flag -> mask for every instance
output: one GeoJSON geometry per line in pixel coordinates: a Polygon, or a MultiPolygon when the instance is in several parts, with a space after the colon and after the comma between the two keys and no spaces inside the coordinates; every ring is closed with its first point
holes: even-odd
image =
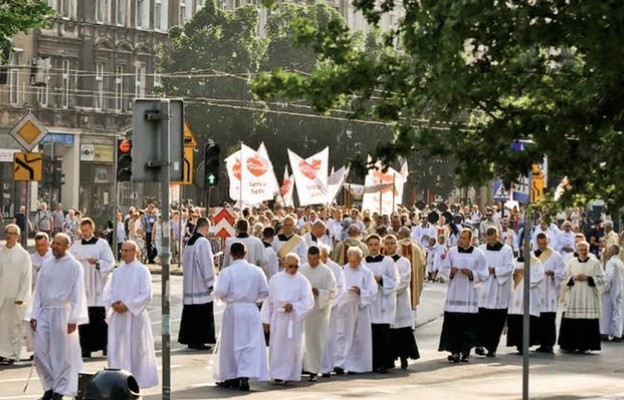
{"type": "MultiPolygon", "coordinates": [[[[279,194],[280,190],[280,186],[277,179],[275,172],[273,168],[271,163],[271,170],[270,172],[272,176],[273,182],[273,195],[274,197],[279,194]]],[[[258,153],[259,153],[268,160],[269,158],[268,152],[265,146],[264,142],[262,142],[259,147],[258,149],[258,153]]]]}
{"type": "Polygon", "coordinates": [[[331,204],[334,200],[346,179],[349,173],[349,168],[343,166],[337,171],[333,172],[333,167],[332,170],[332,174],[328,178],[328,198],[326,202],[327,204],[331,204]]]}
{"type": "Polygon", "coordinates": [[[285,206],[289,206],[293,207],[294,205],[293,199],[294,183],[292,175],[288,175],[288,166],[285,165],[284,176],[280,190],[280,196],[277,198],[281,199],[281,203],[285,206]]]}
{"type": "Polygon", "coordinates": [[[226,168],[229,180],[229,196],[231,199],[236,201],[240,200],[241,195],[240,191],[241,169],[241,150],[238,150],[225,159],[226,164],[226,168]]]}
{"type": "Polygon", "coordinates": [[[326,146],[324,150],[314,155],[304,159],[289,149],[288,153],[294,180],[296,184],[299,201],[302,206],[313,204],[325,204],[327,200],[328,196],[327,180],[328,176],[328,162],[329,150],[326,146]]]}
{"type": "Polygon", "coordinates": [[[385,173],[381,171],[381,164],[377,163],[376,168],[370,169],[365,179],[365,187],[362,205],[362,210],[368,210],[372,212],[378,212],[382,214],[390,214],[398,208],[397,206],[402,203],[403,189],[408,173],[406,161],[401,168],[401,172],[398,172],[392,168],[388,168],[385,173]]]}
{"type": "Polygon", "coordinates": [[[258,204],[263,201],[273,199],[274,195],[274,174],[272,165],[268,157],[257,151],[243,144],[241,151],[241,173],[242,197],[243,201],[249,204],[258,204]]]}

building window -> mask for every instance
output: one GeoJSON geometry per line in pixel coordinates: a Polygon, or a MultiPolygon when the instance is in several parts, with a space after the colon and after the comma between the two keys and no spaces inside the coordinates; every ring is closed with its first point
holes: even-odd
{"type": "Polygon", "coordinates": [[[70,60],[63,60],[62,64],[61,101],[61,107],[66,109],[69,108],[69,102],[70,80],[70,60]]]}
{"type": "Polygon", "coordinates": [[[187,16],[187,11],[186,0],[180,0],[179,7],[179,25],[183,25],[185,23],[187,16]]]}
{"type": "Polygon", "coordinates": [[[100,23],[104,23],[108,22],[108,13],[110,9],[109,4],[109,0],[97,0],[96,17],[96,21],[100,23]]]}
{"type": "Polygon", "coordinates": [[[116,4],[115,11],[116,11],[115,22],[118,25],[125,25],[126,23],[126,0],[115,0],[115,6],[116,4]]]}
{"type": "Polygon", "coordinates": [[[162,17],[162,5],[160,0],[156,0],[154,4],[154,27],[157,31],[162,29],[162,25],[161,21],[162,17]]]}
{"type": "Polygon", "coordinates": [[[115,112],[122,112],[124,109],[123,99],[123,95],[124,85],[123,86],[124,78],[124,66],[120,65],[116,66],[115,77],[115,112]]]}
{"type": "Polygon", "coordinates": [[[95,76],[96,84],[95,103],[95,107],[96,111],[102,111],[104,108],[104,75],[105,63],[97,63],[96,66],[96,78],[95,76]]]}
{"type": "Polygon", "coordinates": [[[20,85],[20,76],[19,71],[20,57],[20,53],[16,52],[11,52],[9,59],[8,81],[9,79],[9,96],[10,104],[14,106],[19,105],[21,100],[20,85]]]}
{"type": "Polygon", "coordinates": [[[71,18],[72,14],[73,4],[73,0],[58,0],[59,2],[59,12],[62,17],[67,18],[71,18]]]}
{"type": "Polygon", "coordinates": [[[144,98],[146,90],[145,91],[146,75],[146,67],[137,67],[135,71],[135,97],[140,98],[144,98]]]}
{"type": "Polygon", "coordinates": [[[145,1],[143,0],[137,0],[136,3],[136,27],[139,28],[143,28],[144,26],[144,19],[145,1]]]}
{"type": "Polygon", "coordinates": [[[34,77],[34,82],[30,82],[38,88],[36,88],[37,96],[37,101],[40,106],[44,107],[48,106],[49,93],[50,75],[51,63],[50,58],[39,58],[37,61],[37,71],[34,77]]]}

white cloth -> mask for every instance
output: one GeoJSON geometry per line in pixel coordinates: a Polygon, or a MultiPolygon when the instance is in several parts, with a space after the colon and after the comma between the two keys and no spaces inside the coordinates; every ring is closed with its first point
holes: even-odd
{"type": "Polygon", "coordinates": [[[428,246],[428,242],[427,237],[431,238],[435,238],[436,231],[434,227],[428,224],[424,225],[421,224],[412,229],[412,237],[414,240],[425,248],[429,247],[428,246]]]}
{"type": "Polygon", "coordinates": [[[372,330],[370,314],[370,307],[376,297],[378,286],[371,271],[362,264],[354,268],[347,263],[343,268],[345,291],[341,297],[338,307],[337,348],[335,366],[354,372],[372,372],[372,330]],[[361,290],[359,295],[351,290],[355,285],[361,290]]]}
{"type": "Polygon", "coordinates": [[[84,270],[85,287],[88,307],[102,307],[106,305],[103,299],[103,290],[115,266],[114,256],[106,240],[92,237],[94,244],[82,244],[83,240],[76,240],[71,246],[69,250],[75,259],[80,262],[84,270]],[[92,257],[99,262],[99,270],[94,264],[90,264],[87,259],[92,257]]]}
{"type": "Polygon", "coordinates": [[[312,246],[317,246],[320,244],[322,244],[329,247],[329,249],[333,249],[333,243],[331,238],[329,234],[325,234],[319,238],[313,238],[312,232],[309,232],[305,234],[304,233],[303,238],[308,248],[312,246]]]}
{"type": "Polygon", "coordinates": [[[270,324],[270,339],[269,354],[270,374],[272,379],[279,379],[287,381],[301,381],[301,370],[303,358],[303,344],[304,320],[315,305],[311,287],[307,278],[298,272],[293,275],[283,271],[272,277],[269,283],[269,295],[262,305],[261,313],[264,324],[270,324]],[[285,304],[292,304],[292,311],[287,313],[284,309],[285,304]]]}
{"type": "Polygon", "coordinates": [[[109,305],[121,300],[129,310],[123,313],[116,313],[111,306],[108,313],[108,368],[117,368],[127,370],[133,374],[142,389],[158,385],[158,375],[153,336],[150,319],[147,309],[152,298],[151,278],[150,271],[141,263],[134,261],[129,264],[123,263],[113,272],[111,279],[105,288],[104,295],[105,302],[109,305]]]}
{"type": "Polygon", "coordinates": [[[566,267],[566,275],[563,282],[562,293],[561,297],[565,314],[565,318],[572,319],[599,319],[601,311],[601,295],[604,285],[604,271],[599,260],[589,256],[586,260],[581,261],[577,258],[572,258],[568,260],[566,267]],[[574,281],[574,276],[582,273],[593,280],[594,286],[590,286],[589,280],[583,281],[574,281]]]}
{"type": "Polygon", "coordinates": [[[274,275],[279,272],[279,261],[276,253],[272,246],[268,245],[268,246],[263,243],[264,247],[265,257],[265,263],[261,266],[263,271],[264,271],[266,276],[267,280],[271,278],[274,275]]]}
{"type": "Polygon", "coordinates": [[[442,264],[446,258],[448,253],[448,248],[445,244],[441,244],[437,243],[435,247],[434,252],[433,267],[432,265],[433,270],[431,272],[435,273],[435,272],[439,271],[440,268],[442,264]]]}
{"type": "Polygon", "coordinates": [[[212,293],[216,274],[214,264],[211,244],[209,240],[204,237],[199,237],[193,242],[193,237],[188,243],[183,252],[183,304],[187,305],[206,304],[213,301],[213,297],[212,293]]]}
{"type": "Polygon", "coordinates": [[[555,274],[552,276],[545,275],[539,286],[539,292],[541,308],[541,312],[558,312],[559,298],[561,290],[561,283],[565,276],[566,272],[566,268],[561,255],[549,247],[538,258],[542,264],[545,273],[551,271],[555,274]]]}
{"type": "Polygon", "coordinates": [[[400,277],[396,266],[394,262],[390,257],[382,256],[381,261],[375,262],[370,261],[371,255],[364,260],[364,266],[370,270],[374,276],[381,276],[381,282],[377,282],[378,288],[375,298],[370,307],[371,323],[376,324],[393,324],[396,316],[396,290],[400,281],[400,277]]]}
{"type": "Polygon", "coordinates": [[[34,252],[30,254],[31,259],[32,269],[32,289],[36,284],[37,276],[44,262],[45,261],[53,257],[51,249],[49,249],[42,257],[38,252],[34,252]]]}
{"type": "Polygon", "coordinates": [[[30,255],[19,243],[10,249],[3,246],[0,251],[0,356],[13,360],[19,360],[22,346],[24,314],[31,296],[31,283],[32,269],[30,255]],[[15,302],[22,302],[22,304],[15,304],[15,302]]]}
{"type": "Polygon", "coordinates": [[[612,256],[605,266],[605,284],[604,291],[602,295],[602,311],[600,319],[600,333],[603,335],[608,335],[619,338],[622,336],[623,323],[622,318],[622,308],[624,304],[624,264],[618,256],[612,256]]]}
{"type": "Polygon", "coordinates": [[[624,304],[624,265],[618,255],[613,257],[607,263],[605,267],[605,284],[602,296],[602,311],[600,319],[600,333],[603,335],[609,335],[618,338],[622,336],[622,308],[624,304]]]}
{"type": "Polygon", "coordinates": [[[243,377],[253,380],[269,380],[268,366],[266,357],[265,342],[260,313],[256,304],[268,296],[268,287],[265,275],[261,269],[243,260],[236,260],[227,268],[221,271],[216,282],[213,295],[226,303],[222,323],[217,358],[217,364],[214,370],[214,377],[217,381],[221,381],[243,377]]]}
{"type": "Polygon", "coordinates": [[[551,246],[553,247],[555,251],[559,252],[563,259],[563,262],[566,263],[569,257],[573,256],[574,251],[575,247],[575,233],[572,231],[567,232],[561,231],[557,236],[554,242],[551,246]],[[571,251],[566,251],[562,249],[565,247],[572,249],[571,251]]]}
{"type": "Polygon", "coordinates": [[[513,256],[513,251],[511,247],[504,245],[498,250],[488,250],[487,245],[481,245],[479,248],[483,251],[487,264],[489,273],[489,268],[493,268],[494,272],[488,275],[487,279],[481,283],[479,290],[479,307],[489,309],[507,309],[511,295],[512,279],[511,280],[514,265],[513,256]]]}
{"type": "Polygon", "coordinates": [[[325,346],[321,363],[321,374],[330,373],[336,364],[334,362],[337,349],[337,330],[339,315],[337,305],[344,294],[344,276],[342,268],[332,260],[328,259],[326,264],[333,272],[336,283],[336,288],[337,292],[332,305],[325,346]]]}
{"type": "Polygon", "coordinates": [[[488,278],[487,262],[483,253],[479,248],[472,247],[467,250],[470,252],[459,252],[458,247],[454,247],[449,250],[446,258],[438,273],[449,281],[446,301],[444,310],[448,312],[463,313],[478,313],[478,292],[475,284],[483,281],[488,278]],[[451,279],[450,275],[452,266],[460,270],[465,268],[471,270],[474,278],[470,279],[459,271],[451,279]]]}
{"type": "Polygon", "coordinates": [[[411,308],[411,290],[410,286],[412,271],[411,263],[406,257],[400,257],[395,260],[396,257],[393,257],[399,276],[400,277],[398,286],[396,288],[396,308],[395,317],[391,327],[394,329],[406,327],[413,327],[414,323],[414,315],[411,308]]]}
{"type": "Polygon", "coordinates": [[[265,247],[260,239],[254,236],[238,236],[236,237],[231,237],[226,239],[224,253],[224,267],[228,266],[233,262],[230,258],[230,248],[233,243],[243,243],[245,246],[247,251],[246,258],[247,261],[255,265],[260,267],[266,263],[265,247]]]}
{"type": "Polygon", "coordinates": [[[519,252],[519,245],[517,240],[517,236],[516,232],[512,229],[511,228],[507,228],[505,229],[501,229],[500,234],[502,243],[507,245],[511,247],[514,252],[517,253],[519,252]]]}
{"type": "Polygon", "coordinates": [[[34,361],[43,389],[52,391],[72,398],[77,394],[78,386],[78,374],[83,368],[78,329],[67,335],[67,325],[71,323],[79,325],[88,323],[88,313],[83,266],[69,254],[59,259],[53,258],[45,262],[40,271],[33,298],[32,316],[37,322],[36,330],[34,336],[34,361]]]}
{"type": "Polygon", "coordinates": [[[321,263],[317,266],[313,268],[308,264],[303,265],[299,271],[303,276],[307,278],[312,288],[316,288],[319,294],[314,296],[314,307],[307,316],[304,323],[305,341],[303,364],[304,370],[314,373],[319,373],[321,362],[325,349],[330,317],[333,303],[338,293],[334,273],[329,267],[321,263]]]}
{"type": "MultiPolygon", "coordinates": [[[[539,317],[541,308],[539,287],[544,277],[544,269],[542,263],[534,257],[531,257],[530,276],[530,301],[529,314],[533,316],[539,317]]],[[[514,283],[515,287],[513,287],[508,310],[508,314],[515,315],[523,315],[524,311],[524,274],[523,276],[514,283]]],[[[517,262],[514,269],[524,270],[524,262],[517,262]]]]}

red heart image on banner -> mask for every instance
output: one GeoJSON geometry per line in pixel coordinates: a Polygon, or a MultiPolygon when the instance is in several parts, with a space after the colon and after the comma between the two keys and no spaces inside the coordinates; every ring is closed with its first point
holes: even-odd
{"type": "Polygon", "coordinates": [[[387,185],[389,186],[386,186],[381,189],[381,193],[385,193],[388,192],[393,191],[393,185],[389,185],[393,183],[394,181],[394,177],[388,174],[385,174],[380,171],[375,171],[374,170],[373,175],[375,182],[376,185],[387,185]]]}
{"type": "Polygon", "coordinates": [[[255,156],[248,158],[246,164],[247,169],[250,173],[256,177],[259,177],[263,175],[268,171],[268,167],[265,161],[256,155],[255,156]]]}
{"type": "Polygon", "coordinates": [[[288,194],[289,191],[292,186],[292,181],[291,179],[288,179],[284,180],[280,190],[280,193],[282,197],[288,194]]]}
{"type": "Polygon", "coordinates": [[[308,178],[308,179],[312,180],[316,178],[317,174],[321,167],[321,160],[315,159],[309,163],[305,160],[300,161],[298,166],[302,174],[308,178]]]}
{"type": "Polygon", "coordinates": [[[240,158],[237,158],[232,168],[234,177],[238,180],[240,181],[241,179],[241,163],[240,158]]]}

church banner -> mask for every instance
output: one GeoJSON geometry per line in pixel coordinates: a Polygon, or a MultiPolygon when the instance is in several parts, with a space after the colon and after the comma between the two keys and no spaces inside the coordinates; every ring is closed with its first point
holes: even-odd
{"type": "Polygon", "coordinates": [[[288,153],[292,171],[297,190],[300,206],[315,204],[326,204],[328,196],[327,180],[328,176],[328,164],[329,150],[326,146],[324,150],[314,155],[304,159],[289,149],[288,153]]]}
{"type": "Polygon", "coordinates": [[[241,151],[241,182],[242,188],[241,193],[241,197],[245,203],[252,204],[258,204],[263,201],[273,199],[275,182],[273,167],[268,157],[257,151],[243,144],[241,151]]]}
{"type": "Polygon", "coordinates": [[[282,183],[280,190],[280,194],[277,198],[280,203],[285,206],[289,206],[293,207],[294,205],[293,197],[294,187],[294,183],[292,175],[288,175],[288,166],[285,166],[284,175],[282,183]]]}
{"type": "Polygon", "coordinates": [[[381,169],[371,169],[365,179],[365,187],[362,205],[362,209],[389,215],[398,209],[398,205],[402,203],[403,191],[404,184],[408,175],[407,164],[405,161],[401,168],[401,173],[392,168],[388,168],[386,172],[382,172],[381,169]]]}

